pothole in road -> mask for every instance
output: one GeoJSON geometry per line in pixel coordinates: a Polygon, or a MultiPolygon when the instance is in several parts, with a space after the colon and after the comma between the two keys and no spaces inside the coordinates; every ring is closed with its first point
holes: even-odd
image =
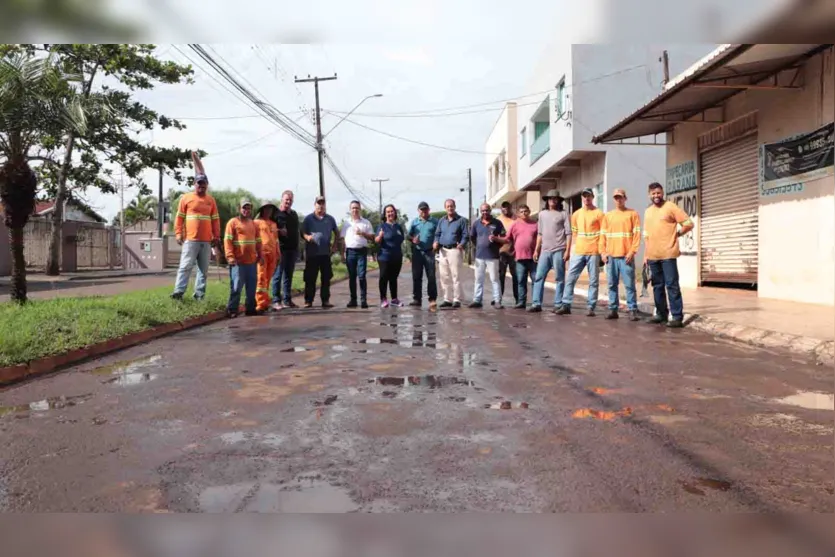
{"type": "Polygon", "coordinates": [[[686,492],[696,495],[705,496],[706,492],[702,488],[721,491],[725,492],[730,490],[732,486],[731,482],[709,478],[701,477],[692,482],[680,481],[678,482],[686,492]]]}
{"type": "Polygon", "coordinates": [[[475,386],[474,382],[463,378],[451,376],[424,375],[420,376],[392,377],[378,377],[368,380],[368,382],[383,386],[404,387],[427,387],[431,389],[448,386],[458,385],[471,386],[475,386]]]}
{"type": "Polygon", "coordinates": [[[292,347],[284,349],[283,349],[279,352],[285,353],[304,352],[308,351],[308,349],[304,347],[300,346],[295,346],[297,347],[292,347]]]}
{"type": "Polygon", "coordinates": [[[81,395],[52,397],[34,402],[26,405],[6,406],[0,406],[0,416],[12,414],[42,413],[50,410],[59,409],[75,406],[88,400],[94,396],[90,393],[81,395]]]}
{"type": "Polygon", "coordinates": [[[835,395],[831,393],[815,392],[807,392],[801,391],[788,397],[772,399],[772,401],[781,404],[796,406],[807,409],[818,410],[827,410],[831,411],[835,410],[835,395]]]}
{"type": "Polygon", "coordinates": [[[227,444],[236,444],[246,442],[253,442],[262,444],[273,447],[279,447],[285,439],[281,436],[276,434],[265,434],[253,432],[234,431],[220,435],[220,439],[227,444]]]}
{"type": "Polygon", "coordinates": [[[157,378],[157,374],[145,373],[126,373],[117,375],[117,376],[107,380],[103,383],[110,384],[121,385],[123,386],[139,384],[153,380],[157,378]]]}
{"type": "Polygon", "coordinates": [[[131,360],[115,362],[116,363],[98,367],[87,372],[96,375],[113,376],[103,382],[109,384],[124,386],[134,385],[144,383],[158,378],[157,374],[138,371],[143,368],[157,363],[162,359],[161,355],[156,354],[131,360]]]}
{"type": "Polygon", "coordinates": [[[517,403],[513,403],[510,401],[502,401],[497,403],[489,404],[485,404],[484,407],[486,409],[505,410],[520,409],[529,409],[529,404],[526,402],[517,403]]]}
{"type": "Polygon", "coordinates": [[[226,512],[317,513],[344,513],[356,511],[359,507],[351,498],[347,491],[320,480],[300,479],[287,484],[257,483],[245,483],[230,485],[208,487],[199,496],[200,509],[204,512],[217,513],[226,512]]]}

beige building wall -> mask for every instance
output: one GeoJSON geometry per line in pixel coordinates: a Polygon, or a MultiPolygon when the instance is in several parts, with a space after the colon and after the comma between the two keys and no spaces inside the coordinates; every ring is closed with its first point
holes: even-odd
{"type": "MultiPolygon", "coordinates": [[[[820,304],[835,305],[835,178],[831,175],[804,183],[802,191],[778,196],[759,196],[759,249],[758,292],[761,297],[820,304]]],[[[803,68],[803,88],[799,90],[749,90],[732,97],[725,105],[725,122],[730,121],[752,111],[757,111],[759,145],[769,143],[814,130],[835,120],[835,76],[832,48],[806,61],[803,68]]],[[[667,167],[671,168],[683,162],[696,161],[698,184],[698,136],[714,128],[715,124],[688,123],[677,126],[673,133],[674,144],[667,148],[667,167]]],[[[700,283],[698,256],[681,256],[679,263],[680,280],[683,287],[694,287],[700,283]]],[[[671,195],[670,199],[680,204],[684,195],[693,195],[699,202],[698,190],[671,195]]],[[[698,215],[696,215],[696,241],[698,241],[698,215]]],[[[683,252],[685,238],[679,240],[683,252]]]]}

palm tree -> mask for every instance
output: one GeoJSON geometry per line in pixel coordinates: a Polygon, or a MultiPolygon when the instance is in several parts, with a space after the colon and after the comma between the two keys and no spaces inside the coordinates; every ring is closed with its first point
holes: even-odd
{"type": "Polygon", "coordinates": [[[23,229],[34,210],[37,184],[36,175],[30,165],[30,161],[43,160],[29,152],[45,134],[60,137],[68,130],[86,133],[86,118],[71,83],[79,78],[64,73],[58,68],[51,57],[38,57],[25,53],[9,53],[0,60],[0,162],[0,196],[4,209],[4,222],[9,229],[10,247],[12,258],[12,300],[21,304],[27,302],[27,291],[25,269],[23,229]]]}
{"type": "Polygon", "coordinates": [[[158,201],[153,197],[149,195],[142,195],[140,194],[129,203],[125,210],[125,225],[129,226],[138,222],[155,218],[158,201]]]}

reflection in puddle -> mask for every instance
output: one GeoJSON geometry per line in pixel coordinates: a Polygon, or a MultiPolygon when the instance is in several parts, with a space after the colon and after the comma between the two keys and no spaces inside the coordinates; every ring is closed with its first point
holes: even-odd
{"type": "Polygon", "coordinates": [[[447,376],[424,375],[422,376],[394,377],[378,377],[373,379],[369,379],[369,383],[373,383],[377,385],[404,387],[413,386],[428,387],[432,389],[445,386],[458,385],[471,386],[475,386],[474,382],[459,377],[447,376]]]}
{"type": "Polygon", "coordinates": [[[103,383],[125,386],[143,383],[157,378],[156,374],[140,372],[139,370],[143,368],[156,363],[162,359],[161,355],[151,355],[131,360],[118,362],[90,370],[89,373],[96,375],[114,375],[103,383]]]}
{"type": "Polygon", "coordinates": [[[286,484],[250,483],[209,487],[200,494],[199,501],[200,509],[205,512],[218,513],[222,512],[317,513],[345,513],[357,510],[358,505],[353,502],[346,490],[318,480],[299,480],[286,484]]]}
{"type": "Polygon", "coordinates": [[[347,347],[344,345],[334,345],[332,348],[332,350],[339,352],[343,352],[347,350],[347,347]]]}
{"type": "Polygon", "coordinates": [[[292,347],[284,349],[283,348],[280,352],[284,353],[299,352],[304,352],[308,351],[308,349],[304,347],[296,346],[298,347],[292,347]]]}
{"type": "Polygon", "coordinates": [[[126,385],[133,385],[150,381],[157,378],[157,374],[145,373],[129,373],[125,374],[120,374],[106,381],[107,384],[126,385]]]}
{"type": "Polygon", "coordinates": [[[835,410],[835,397],[832,393],[812,392],[804,392],[800,391],[793,395],[782,398],[773,399],[773,401],[782,404],[791,405],[814,410],[827,410],[831,411],[835,410]]]}
{"type": "Polygon", "coordinates": [[[26,405],[8,406],[0,406],[0,416],[4,416],[10,414],[36,412],[45,412],[49,410],[58,409],[75,406],[92,398],[93,394],[84,394],[84,395],[52,397],[31,403],[26,405]]]}
{"type": "Polygon", "coordinates": [[[484,407],[486,409],[505,410],[518,409],[529,409],[529,404],[526,402],[522,402],[514,405],[511,401],[504,401],[491,404],[485,404],[484,407]]]}

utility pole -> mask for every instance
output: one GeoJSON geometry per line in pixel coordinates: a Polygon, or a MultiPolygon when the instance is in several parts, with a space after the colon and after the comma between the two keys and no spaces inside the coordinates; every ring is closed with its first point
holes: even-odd
{"type": "Polygon", "coordinates": [[[662,87],[666,86],[669,81],[669,64],[668,51],[664,50],[661,57],[659,58],[659,62],[662,62],[663,68],[663,75],[664,75],[662,83],[662,87]]]}
{"type": "Polygon", "coordinates": [[[121,197],[120,206],[120,237],[121,259],[123,271],[128,269],[125,258],[125,217],[124,213],[125,209],[124,198],[124,190],[123,169],[120,169],[120,199],[121,197]]]}
{"type": "Polygon", "coordinates": [[[373,179],[370,181],[378,183],[379,193],[379,214],[381,215],[381,219],[384,219],[384,215],[382,215],[382,207],[383,209],[382,200],[382,183],[390,180],[387,178],[385,179],[373,179]]]}
{"type": "Polygon", "coordinates": [[[316,147],[318,155],[319,185],[319,196],[325,196],[324,183],[324,148],[322,143],[321,120],[319,97],[319,81],[325,81],[336,80],[338,75],[334,74],[334,76],[322,78],[320,77],[310,77],[303,79],[295,78],[295,83],[305,83],[314,82],[315,99],[316,121],[316,147]]]}
{"type": "MultiPolygon", "coordinates": [[[[468,209],[469,215],[468,226],[472,227],[473,212],[472,197],[472,175],[471,168],[468,168],[468,209]]],[[[470,242],[468,244],[470,249],[468,251],[468,265],[472,265],[472,259],[473,247],[470,242]]]]}
{"type": "Polygon", "coordinates": [[[159,238],[163,237],[165,213],[163,195],[163,169],[161,165],[159,168],[158,203],[157,218],[158,221],[157,228],[159,238]]]}

